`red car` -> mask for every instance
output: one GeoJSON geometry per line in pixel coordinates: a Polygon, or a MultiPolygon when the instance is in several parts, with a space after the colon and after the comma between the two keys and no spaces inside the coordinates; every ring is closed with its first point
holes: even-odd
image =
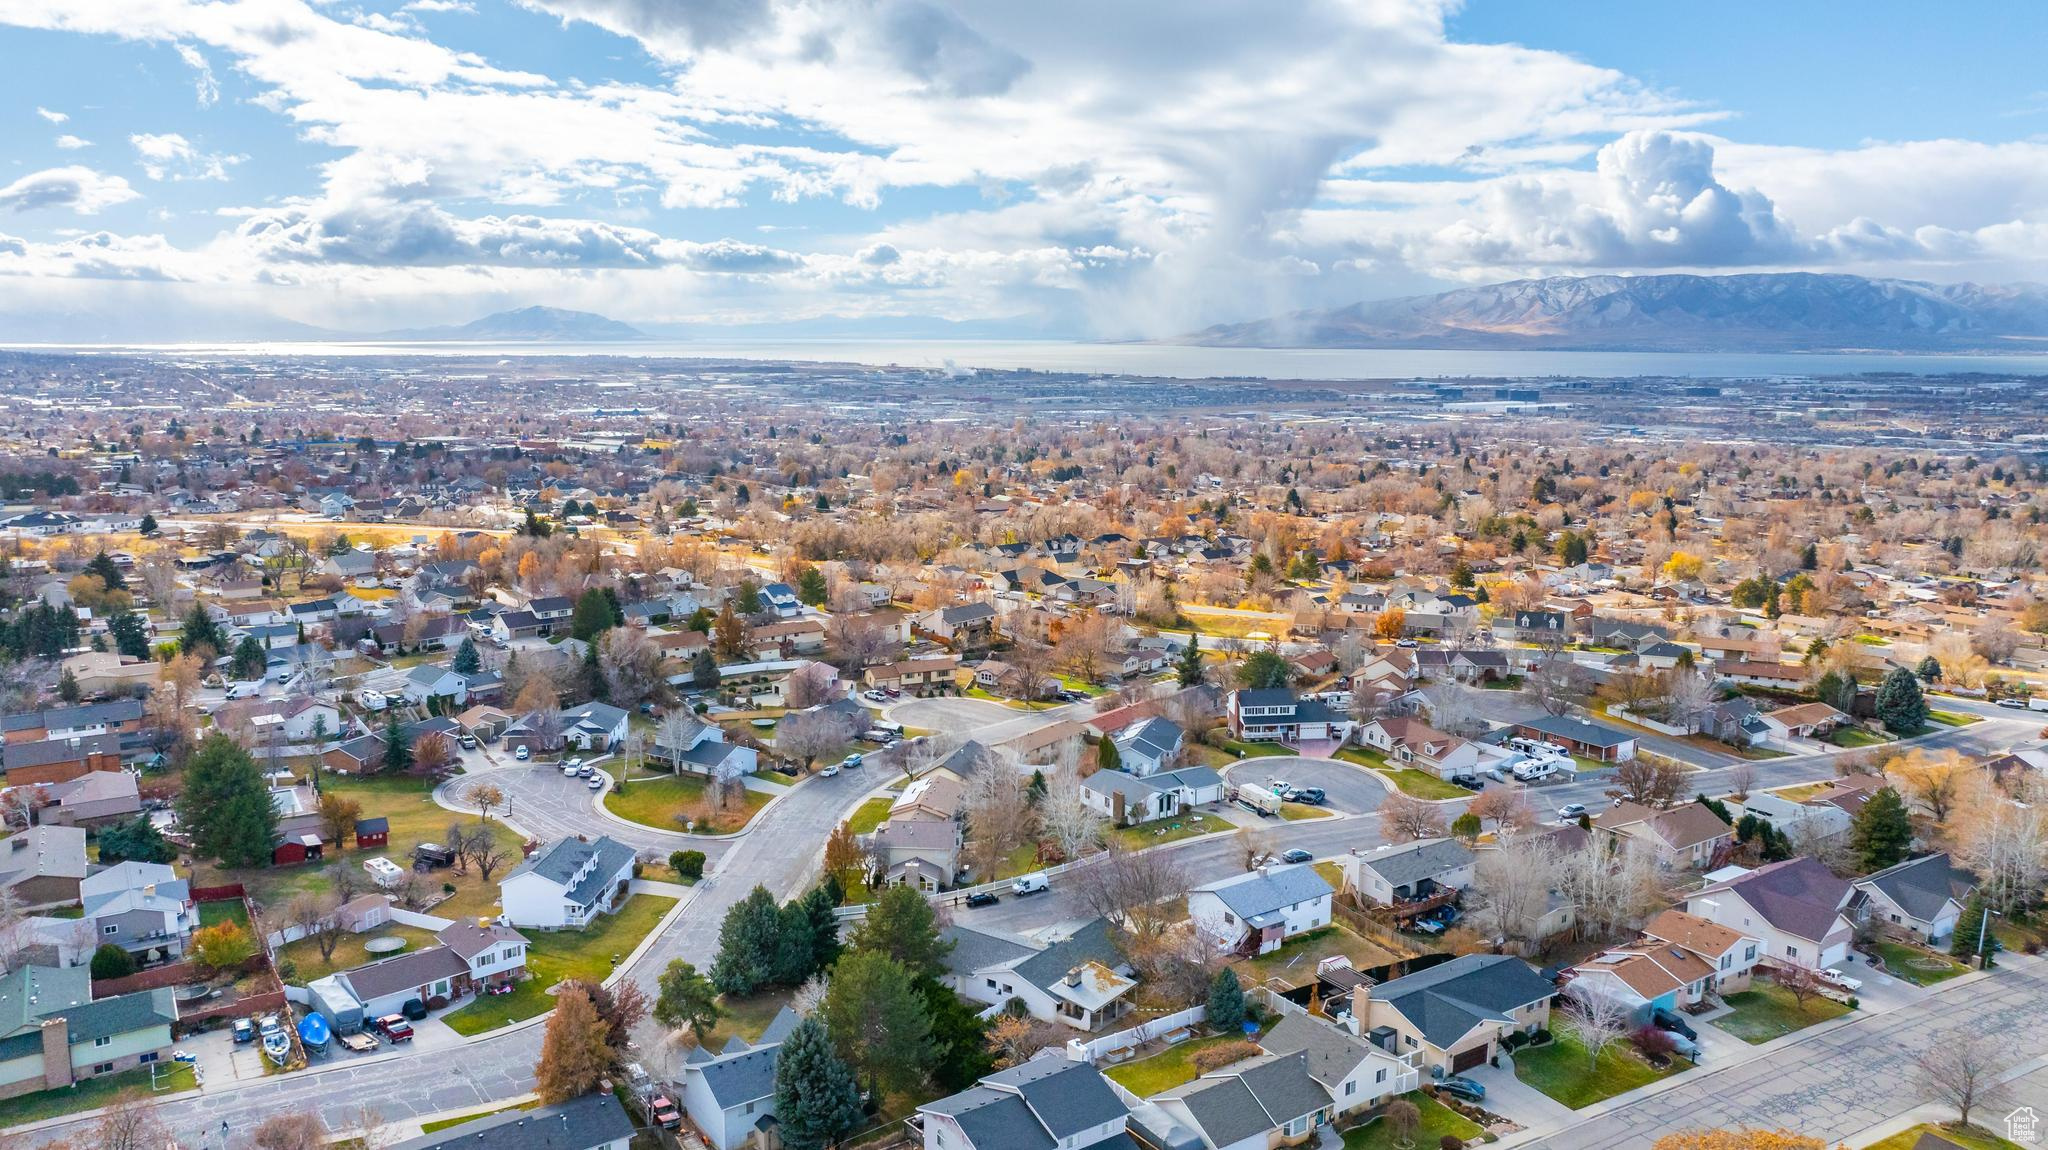
{"type": "Polygon", "coordinates": [[[373,1026],[391,1043],[395,1044],[411,1041],[414,1037],[414,1032],[408,1020],[398,1013],[378,1018],[373,1026]]]}
{"type": "Polygon", "coordinates": [[[649,1103],[654,1122],[663,1129],[674,1130],[680,1126],[681,1116],[675,1104],[664,1096],[657,1095],[649,1103]]]}

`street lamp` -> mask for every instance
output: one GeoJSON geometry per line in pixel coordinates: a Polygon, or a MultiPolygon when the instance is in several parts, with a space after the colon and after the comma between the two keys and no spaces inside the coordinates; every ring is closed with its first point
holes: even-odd
{"type": "Polygon", "coordinates": [[[1976,955],[1980,970],[1984,965],[1984,948],[1986,943],[1988,931],[1988,924],[1991,917],[1998,916],[2002,913],[1986,905],[1984,909],[1984,913],[1980,920],[1980,934],[1976,949],[1976,955]]]}

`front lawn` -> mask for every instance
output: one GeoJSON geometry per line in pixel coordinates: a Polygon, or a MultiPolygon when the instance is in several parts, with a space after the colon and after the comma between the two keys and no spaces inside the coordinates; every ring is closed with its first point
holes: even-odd
{"type": "Polygon", "coordinates": [[[1390,963],[1402,957],[1357,934],[1341,924],[1333,923],[1289,939],[1275,950],[1264,955],[1236,960],[1241,981],[1260,984],[1277,975],[1297,985],[1313,977],[1319,962],[1326,957],[1341,954],[1350,958],[1354,968],[1361,970],[1390,963]]]}
{"type": "Polygon", "coordinates": [[[1711,1024],[1751,1044],[1761,1044],[1809,1026],[1843,1016],[1852,1010],[1847,1005],[1818,995],[1810,996],[1802,1009],[1792,994],[1774,983],[1758,979],[1751,989],[1726,996],[1726,1002],[1733,1008],[1731,1013],[1714,1020],[1711,1024]]]}
{"type": "MultiPolygon", "coordinates": [[[[1416,1105],[1421,1118],[1411,1144],[1419,1150],[1440,1145],[1444,1136],[1453,1136],[1468,1145],[1493,1139],[1481,1127],[1451,1110],[1422,1090],[1401,1096],[1416,1105]]],[[[1383,1117],[1347,1131],[1343,1137],[1344,1150],[1397,1150],[1396,1131],[1383,1117]]]]}
{"type": "Polygon", "coordinates": [[[104,1107],[119,1101],[124,1093],[134,1091],[145,1100],[159,1094],[169,1094],[192,1089],[196,1086],[192,1064],[170,1063],[159,1067],[157,1085],[160,1089],[152,1090],[151,1069],[145,1066],[124,1072],[87,1079],[68,1087],[23,1095],[0,1102],[0,1127],[11,1127],[104,1107]]]}
{"type": "Polygon", "coordinates": [[[1780,797],[1791,803],[1803,803],[1830,789],[1833,785],[1832,780],[1784,787],[1771,790],[1766,793],[1780,797]]]}
{"type": "Polygon", "coordinates": [[[1114,828],[1111,833],[1126,848],[1134,850],[1177,841],[1209,833],[1231,830],[1234,824],[1218,818],[1187,813],[1132,826],[1114,828]]]}
{"type": "Polygon", "coordinates": [[[1923,1135],[1931,1134],[1969,1150],[2024,1150],[2021,1146],[1980,1127],[1972,1126],[1967,1128],[1935,1123],[1924,1123],[1867,1146],[1864,1150],[1914,1150],[1923,1135]]]}
{"type": "Polygon", "coordinates": [[[1882,959],[1887,973],[1917,986],[1933,985],[1967,972],[1968,968],[1947,958],[1920,947],[1892,941],[1880,941],[1873,944],[1871,949],[1882,959]]]}
{"type": "Polygon", "coordinates": [[[421,1129],[422,1134],[428,1134],[470,1122],[515,1110],[529,1110],[537,1108],[540,1104],[539,1099],[523,1103],[464,1114],[449,1118],[423,1123],[421,1129]]]}
{"type": "Polygon", "coordinates": [[[701,833],[731,833],[742,829],[774,796],[751,790],[742,791],[742,799],[716,815],[702,810],[707,781],[701,777],[685,774],[636,779],[606,792],[604,802],[606,809],[627,820],[654,828],[673,831],[683,829],[676,816],[686,813],[702,819],[694,829],[701,833]]]}
{"type": "Polygon", "coordinates": [[[1892,740],[1889,736],[1881,735],[1856,726],[1841,726],[1832,731],[1825,741],[1834,746],[1845,748],[1860,748],[1883,744],[1892,740]]]}
{"type": "Polygon", "coordinates": [[[1279,813],[1284,821],[1302,821],[1329,817],[1333,813],[1323,808],[1307,804],[1288,802],[1283,802],[1279,813]]]}
{"type": "Polygon", "coordinates": [[[1246,742],[1225,738],[1222,742],[1222,750],[1234,755],[1238,759],[1269,756],[1280,757],[1292,756],[1294,751],[1278,743],[1266,742],[1246,742]]]}
{"type": "Polygon", "coordinates": [[[1553,1042],[1543,1047],[1525,1047],[1512,1054],[1517,1078],[1568,1107],[1575,1110],[1666,1078],[1693,1065],[1681,1058],[1674,1058],[1665,1070],[1654,1069],[1627,1041],[1618,1041],[1603,1048],[1596,1063],[1589,1059],[1587,1048],[1567,1024],[1561,1024],[1553,1030],[1553,1042]]]}
{"type": "Polygon", "coordinates": [[[848,818],[847,825],[851,833],[861,835],[872,833],[885,821],[892,806],[892,802],[889,798],[878,797],[865,800],[848,818]]]}
{"type": "Polygon", "coordinates": [[[1233,1041],[1242,1041],[1242,1035],[1223,1034],[1183,1042],[1155,1055],[1105,1069],[1105,1075],[1140,1097],[1147,1097],[1194,1080],[1201,1074],[1192,1063],[1193,1056],[1202,1050],[1233,1041]]]}
{"type": "Polygon", "coordinates": [[[511,995],[481,996],[444,1015],[442,1020],[459,1033],[471,1036],[551,1011],[554,997],[545,992],[561,980],[575,978],[599,983],[645,938],[676,903],[677,899],[644,894],[631,896],[619,912],[601,917],[592,927],[582,931],[531,932],[527,963],[531,976],[519,982],[511,995]]]}
{"type": "Polygon", "coordinates": [[[1380,770],[1381,775],[1387,778],[1404,793],[1413,797],[1428,800],[1470,798],[1474,792],[1454,785],[1426,772],[1411,768],[1380,770]]]}

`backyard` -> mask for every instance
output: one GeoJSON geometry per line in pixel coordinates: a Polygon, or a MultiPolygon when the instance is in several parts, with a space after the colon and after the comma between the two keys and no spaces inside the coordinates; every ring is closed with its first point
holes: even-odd
{"type": "Polygon", "coordinates": [[[1105,1075],[1140,1097],[1147,1097],[1194,1080],[1200,1073],[1192,1063],[1193,1057],[1200,1051],[1233,1041],[1242,1041],[1241,1036],[1226,1034],[1184,1041],[1152,1056],[1108,1068],[1105,1075]]]}
{"type": "MultiPolygon", "coordinates": [[[[683,812],[698,812],[704,801],[707,782],[700,776],[664,774],[634,779],[607,792],[603,798],[606,809],[632,822],[664,830],[682,829],[676,817],[683,812]]],[[[774,796],[749,789],[727,810],[711,816],[693,828],[700,833],[731,833],[742,829],[774,796]]]]}
{"type": "MultiPolygon", "coordinates": [[[[1421,1119],[1412,1140],[1413,1147],[1424,1148],[1440,1145],[1444,1136],[1452,1136],[1468,1144],[1493,1140],[1481,1127],[1446,1107],[1425,1092],[1418,1091],[1402,1096],[1417,1106],[1421,1119]]],[[[1397,1150],[1399,1145],[1395,1129],[1383,1117],[1345,1132],[1343,1136],[1344,1150],[1397,1150]]]]}
{"type": "Polygon", "coordinates": [[[1733,1012],[1714,1020],[1713,1025],[1752,1045],[1761,1044],[1809,1026],[1849,1014],[1851,1007],[1816,994],[1810,997],[1802,1007],[1791,993],[1773,982],[1757,981],[1750,990],[1727,995],[1725,999],[1733,1012]]]}
{"type": "Polygon", "coordinates": [[[519,982],[512,994],[479,997],[443,1016],[443,1021],[459,1033],[471,1036],[545,1013],[552,1008],[553,996],[546,991],[565,978],[601,982],[652,931],[678,900],[640,893],[632,896],[618,912],[601,917],[594,926],[583,931],[531,932],[527,966],[532,976],[519,982]]]}
{"type": "Polygon", "coordinates": [[[359,934],[344,934],[329,959],[322,959],[316,938],[304,938],[281,947],[277,952],[278,965],[291,973],[290,981],[298,984],[363,965],[378,958],[419,950],[432,945],[437,941],[433,933],[420,928],[388,923],[359,934]],[[408,943],[404,951],[392,952],[380,956],[368,953],[364,945],[372,939],[389,935],[403,938],[408,943]]]}
{"type": "Polygon", "coordinates": [[[1288,940],[1275,950],[1266,954],[1237,960],[1240,978],[1248,984],[1262,983],[1276,975],[1296,984],[1313,977],[1319,962],[1324,958],[1336,955],[1348,956],[1354,967],[1361,970],[1390,963],[1402,957],[1359,935],[1343,925],[1334,923],[1305,933],[1288,940]]]}
{"type": "Polygon", "coordinates": [[[1597,1061],[1589,1059],[1587,1047],[1567,1025],[1559,1025],[1553,1032],[1553,1042],[1541,1047],[1525,1047],[1512,1054],[1517,1078],[1573,1110],[1645,1086],[1691,1067],[1691,1063],[1675,1056],[1663,1071],[1651,1066],[1627,1041],[1618,1041],[1603,1047],[1597,1061]]]}

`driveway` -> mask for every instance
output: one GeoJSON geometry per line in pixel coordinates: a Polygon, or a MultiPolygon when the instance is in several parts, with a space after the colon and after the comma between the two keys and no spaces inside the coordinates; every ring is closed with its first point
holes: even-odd
{"type": "Polygon", "coordinates": [[[1486,1092],[1483,1108],[1525,1127],[1542,1128],[1571,1122],[1576,1115],[1571,1109],[1519,1080],[1508,1057],[1502,1056],[1500,1068],[1484,1064],[1461,1075],[1481,1084],[1486,1092]]]}
{"type": "Polygon", "coordinates": [[[1226,767],[1222,773],[1232,783],[1260,784],[1282,779],[1294,787],[1318,787],[1325,790],[1328,808],[1351,814],[1363,814],[1376,811],[1390,788],[1376,773],[1353,764],[1337,760],[1294,756],[1251,757],[1226,767]]]}

